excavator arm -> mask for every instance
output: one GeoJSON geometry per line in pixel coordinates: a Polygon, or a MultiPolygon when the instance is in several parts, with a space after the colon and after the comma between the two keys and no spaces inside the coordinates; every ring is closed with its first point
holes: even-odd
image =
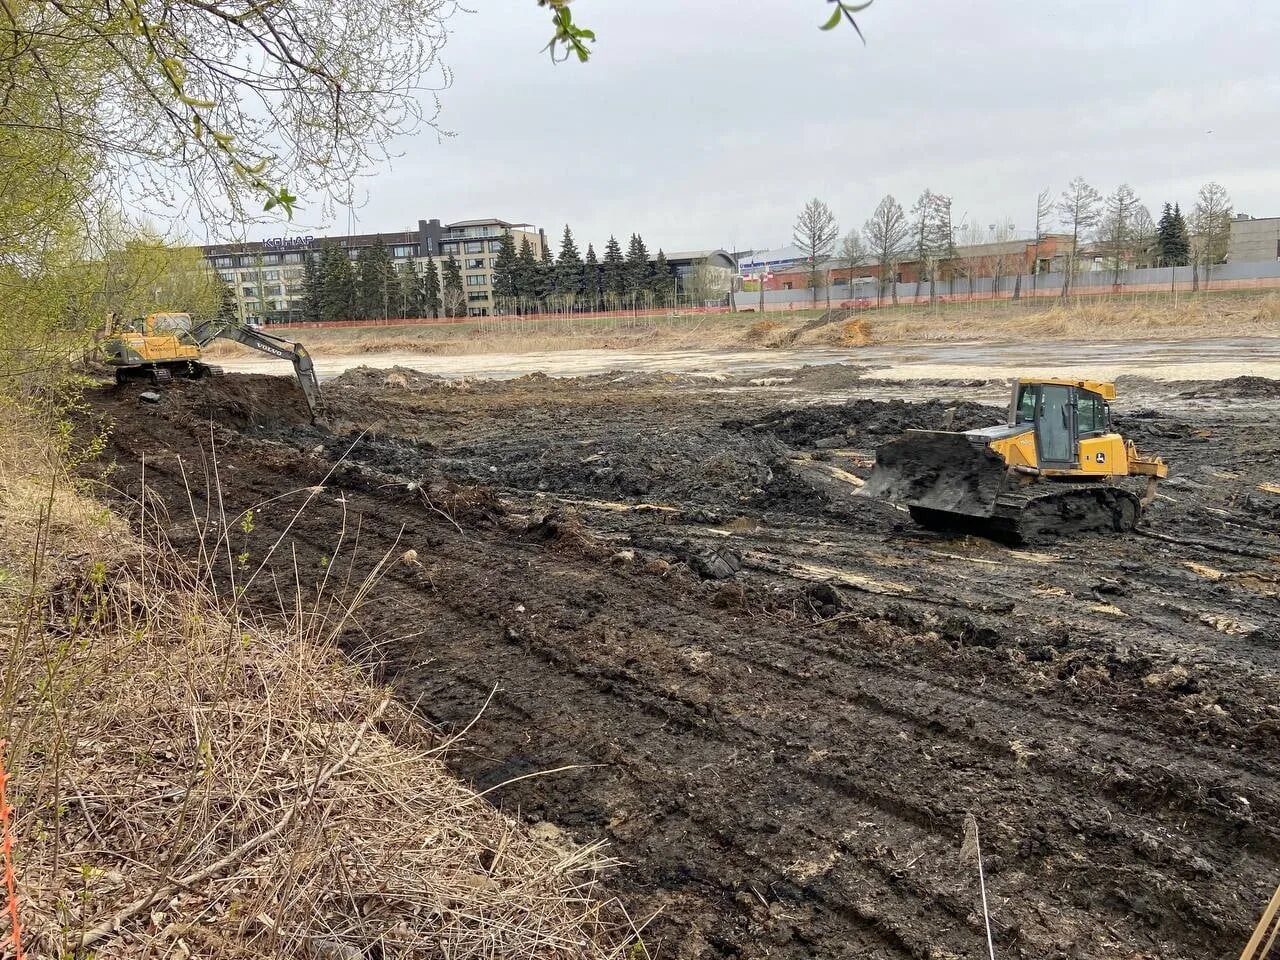
{"type": "Polygon", "coordinates": [[[274,357],[290,361],[293,366],[296,378],[304,394],[313,420],[319,419],[320,392],[313,363],[307,350],[301,345],[267,333],[227,321],[211,320],[200,324],[191,331],[190,337],[202,348],[216,339],[231,340],[274,357]]]}

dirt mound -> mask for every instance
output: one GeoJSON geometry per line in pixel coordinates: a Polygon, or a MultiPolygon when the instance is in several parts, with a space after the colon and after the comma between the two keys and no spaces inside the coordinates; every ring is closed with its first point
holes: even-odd
{"type": "Polygon", "coordinates": [[[346,370],[340,375],[326,382],[326,387],[342,389],[377,390],[401,388],[400,389],[420,390],[438,386],[449,381],[439,375],[427,374],[409,367],[397,365],[387,368],[378,368],[366,366],[360,366],[346,370]]]}
{"type": "Polygon", "coordinates": [[[762,496],[786,470],[785,448],[775,441],[706,427],[630,437],[626,444],[607,437],[585,443],[571,437],[539,438],[539,443],[516,437],[499,446],[454,448],[443,467],[457,477],[520,489],[575,494],[585,497],[673,502],[742,504],[762,496]]]}
{"type": "Polygon", "coordinates": [[[1180,394],[1182,398],[1243,399],[1265,399],[1280,398],[1280,380],[1271,379],[1257,376],[1238,376],[1205,385],[1180,394]]]}
{"type": "Polygon", "coordinates": [[[179,379],[158,388],[146,383],[128,383],[109,388],[105,393],[114,402],[121,405],[135,404],[140,414],[197,419],[240,430],[252,428],[274,428],[311,424],[311,415],[302,390],[292,377],[251,374],[229,374],[195,381],[179,379]],[[158,394],[160,400],[151,404],[142,403],[141,395],[148,392],[158,394]]]}
{"type": "Polygon", "coordinates": [[[727,421],[725,427],[768,433],[794,447],[818,446],[873,445],[883,439],[896,436],[908,429],[943,429],[948,410],[956,410],[950,429],[965,430],[1000,422],[1004,415],[1001,409],[967,401],[952,403],[936,400],[918,403],[899,400],[883,401],[860,399],[841,404],[808,406],[791,410],[776,410],[755,423],[746,425],[740,421],[727,421]]]}

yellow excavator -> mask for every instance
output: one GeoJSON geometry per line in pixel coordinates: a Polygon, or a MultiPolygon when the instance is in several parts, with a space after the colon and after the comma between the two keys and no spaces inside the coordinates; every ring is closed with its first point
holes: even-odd
{"type": "Polygon", "coordinates": [[[959,529],[1028,542],[1051,536],[1082,532],[1125,532],[1133,530],[1169,469],[1161,458],[1140,455],[1134,443],[1112,430],[1110,404],[1117,396],[1114,383],[1089,380],[1024,378],[1015,383],[1006,424],[961,432],[913,430],[877,449],[875,466],[860,494],[905,504],[915,522],[932,529],[959,529]]]}
{"type": "Polygon", "coordinates": [[[179,378],[195,379],[223,373],[219,367],[206,363],[202,358],[202,350],[216,339],[230,340],[292,363],[297,381],[304,394],[313,420],[317,418],[320,393],[312,359],[302,345],[232,321],[216,319],[195,323],[188,313],[157,312],[137,320],[121,323],[113,316],[108,322],[101,345],[106,363],[114,368],[117,383],[146,379],[157,385],[179,378]]]}

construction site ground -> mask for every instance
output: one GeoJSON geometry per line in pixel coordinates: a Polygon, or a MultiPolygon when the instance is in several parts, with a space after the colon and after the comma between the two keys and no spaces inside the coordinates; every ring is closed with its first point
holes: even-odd
{"type": "Polygon", "coordinates": [[[920,531],[899,508],[855,495],[880,443],[911,427],[939,427],[952,406],[957,429],[1000,421],[1007,380],[871,381],[855,366],[829,365],[711,377],[655,371],[459,382],[406,370],[353,370],[324,383],[327,427],[314,426],[291,379],[239,374],[162,389],[159,404],[140,403],[138,385],[91,393],[94,415],[111,424],[107,479],[124,505],[146,501],[180,550],[193,555],[227,535],[227,579],[265,562],[273,573],[246,599],[265,617],[291,615],[319,589],[351,598],[384,553],[417,557],[391,566],[344,636],[348,649],[442,731],[470,728],[451,758],[454,770],[547,834],[606,841],[621,863],[608,882],[638,920],[657,913],[642,935],[650,957],[974,958],[988,955],[975,863],[960,854],[966,814],[977,819],[997,956],[1187,960],[1238,954],[1280,874],[1280,381],[1250,377],[1196,382],[1122,378],[1115,422],[1147,452],[1164,455],[1172,471],[1137,536],[1076,538],[1023,547],[920,531]]]}

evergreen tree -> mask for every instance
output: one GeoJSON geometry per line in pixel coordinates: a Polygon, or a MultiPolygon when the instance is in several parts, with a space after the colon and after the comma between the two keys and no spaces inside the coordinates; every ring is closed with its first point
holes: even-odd
{"type": "Polygon", "coordinates": [[[515,271],[515,286],[521,312],[532,311],[538,295],[538,264],[527,235],[522,240],[515,271]]]}
{"type": "Polygon", "coordinates": [[[625,294],[629,296],[639,296],[648,290],[651,268],[646,246],[639,234],[631,234],[625,265],[625,294]]]}
{"type": "Polygon", "coordinates": [[[589,310],[598,310],[601,300],[601,276],[600,267],[593,246],[589,243],[585,259],[584,269],[583,292],[584,300],[589,310]]]}
{"type": "Polygon", "coordinates": [[[618,241],[611,235],[606,245],[601,269],[603,294],[616,308],[626,293],[626,265],[618,241]]]}
{"type": "Polygon", "coordinates": [[[1183,266],[1189,262],[1190,247],[1186,224],[1178,205],[1165,202],[1157,227],[1155,245],[1157,258],[1161,266],[1183,266]]]}
{"type": "Polygon", "coordinates": [[[583,294],[584,280],[584,264],[572,236],[569,226],[566,224],[558,259],[555,266],[555,293],[567,307],[572,307],[583,294]]]}
{"type": "Polygon", "coordinates": [[[556,276],[555,265],[549,248],[545,243],[542,247],[541,254],[536,273],[537,298],[543,310],[547,309],[554,294],[556,276]]]}
{"type": "Polygon", "coordinates": [[[434,259],[429,257],[422,278],[422,288],[421,301],[424,315],[434,318],[440,318],[442,310],[442,298],[439,280],[439,275],[434,259]]]}
{"type": "Polygon", "coordinates": [[[422,282],[412,260],[405,260],[399,265],[397,280],[397,295],[394,313],[398,318],[420,318],[423,312],[422,295],[422,282]]]}
{"type": "Polygon", "coordinates": [[[446,317],[461,317],[466,315],[466,299],[459,264],[454,256],[450,255],[444,263],[442,271],[443,285],[443,303],[446,317]]]}
{"type": "Polygon", "coordinates": [[[395,289],[398,284],[394,264],[387,247],[378,239],[373,245],[361,249],[356,260],[356,297],[358,314],[365,319],[384,319],[394,312],[395,289]]]}
{"type": "Polygon", "coordinates": [[[673,292],[674,276],[661,247],[653,263],[653,268],[649,283],[649,291],[652,295],[655,306],[664,306],[671,300],[673,292]]]}
{"type": "Polygon", "coordinates": [[[516,251],[512,234],[509,230],[502,235],[499,251],[493,262],[493,274],[492,283],[495,305],[505,312],[512,311],[518,298],[517,282],[518,256],[516,251]]]}
{"type": "Polygon", "coordinates": [[[1175,202],[1173,212],[1173,243],[1170,247],[1174,265],[1185,265],[1190,262],[1191,250],[1190,238],[1187,223],[1180,209],[1180,205],[1175,202]]]}
{"type": "Polygon", "coordinates": [[[325,321],[348,320],[355,316],[354,303],[355,297],[353,265],[345,249],[330,245],[325,247],[320,256],[319,267],[321,298],[321,319],[325,321]]]}
{"type": "Polygon", "coordinates": [[[221,293],[217,319],[222,321],[231,322],[238,320],[238,307],[234,291],[230,283],[223,280],[221,284],[221,293]]]}
{"type": "Polygon", "coordinates": [[[318,322],[321,318],[321,286],[319,268],[316,256],[313,252],[308,251],[304,256],[303,277],[302,289],[303,293],[302,306],[302,319],[309,322],[318,322]]]}

